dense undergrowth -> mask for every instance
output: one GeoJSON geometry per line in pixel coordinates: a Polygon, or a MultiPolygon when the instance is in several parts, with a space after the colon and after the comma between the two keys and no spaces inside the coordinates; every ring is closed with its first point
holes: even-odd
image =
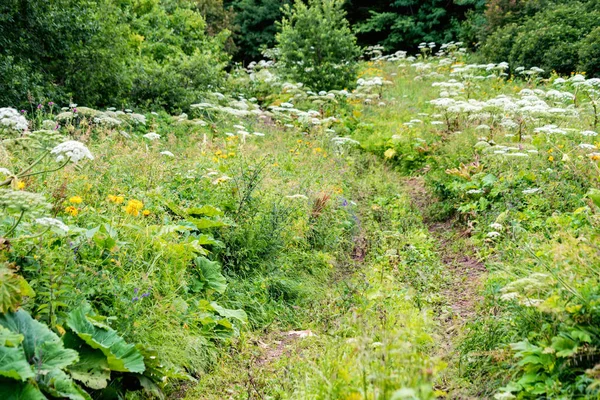
{"type": "Polygon", "coordinates": [[[501,76],[504,65],[476,65],[442,58],[423,62],[402,62],[392,68],[384,63],[377,65],[395,83],[384,94],[385,107],[368,107],[354,134],[364,148],[381,156],[405,173],[423,175],[437,201],[429,207],[429,219],[440,220],[455,218],[471,238],[489,273],[484,286],[485,301],[465,328],[458,346],[461,354],[460,371],[478,386],[477,396],[503,398],[595,398],[597,394],[597,312],[598,169],[597,114],[598,80],[574,74],[566,78],[540,79],[535,71],[525,71],[528,79],[506,79],[501,76]]]}
{"type": "MultiPolygon", "coordinates": [[[[187,114],[147,113],[44,103],[26,115],[11,108],[0,108],[0,394],[6,399],[171,398],[252,398],[421,399],[467,395],[485,398],[598,398],[598,205],[598,141],[600,81],[577,74],[545,77],[539,68],[509,70],[508,64],[473,64],[457,44],[448,44],[435,57],[428,47],[416,58],[402,52],[382,57],[376,48],[362,64],[355,90],[312,91],[300,83],[284,81],[285,68],[267,60],[222,76],[231,92],[195,92],[187,114]],[[448,291],[463,290],[448,275],[441,246],[422,221],[443,222],[467,239],[488,272],[481,279],[483,301],[476,305],[476,313],[460,317],[459,331],[448,335],[446,319],[454,318],[448,291]],[[422,175],[433,200],[430,204],[414,204],[402,178],[422,175]],[[261,354],[281,335],[310,329],[311,335],[284,343],[277,358],[261,354]]],[[[466,251],[457,240],[455,252],[466,251]]]]}

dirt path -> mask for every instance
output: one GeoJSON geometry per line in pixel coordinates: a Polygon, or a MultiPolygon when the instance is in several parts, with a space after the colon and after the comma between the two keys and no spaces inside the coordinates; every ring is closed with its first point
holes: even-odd
{"type": "Polygon", "coordinates": [[[470,229],[460,229],[453,219],[442,222],[431,222],[426,216],[427,207],[437,200],[427,192],[422,178],[411,178],[406,181],[408,191],[413,203],[421,212],[424,216],[424,222],[432,237],[436,240],[441,261],[445,267],[451,274],[451,284],[443,292],[448,301],[454,315],[463,322],[473,316],[478,302],[484,299],[478,294],[482,279],[486,271],[484,264],[474,256],[474,250],[468,241],[470,234],[470,229]]]}
{"type": "MultiPolygon", "coordinates": [[[[481,286],[485,279],[486,269],[483,263],[477,259],[475,250],[469,241],[470,229],[459,226],[455,218],[442,222],[432,222],[427,216],[427,209],[429,205],[437,201],[426,189],[423,179],[419,177],[414,177],[406,180],[406,187],[414,205],[423,214],[423,220],[432,237],[436,241],[437,251],[445,269],[448,273],[448,284],[442,291],[443,296],[447,301],[449,311],[440,313],[437,317],[441,324],[443,343],[440,343],[439,354],[449,365],[449,375],[456,374],[458,359],[455,347],[464,325],[475,317],[478,304],[484,300],[481,294],[481,286]]],[[[443,376],[438,386],[449,393],[448,398],[459,399],[471,399],[464,387],[458,387],[443,376]]]]}

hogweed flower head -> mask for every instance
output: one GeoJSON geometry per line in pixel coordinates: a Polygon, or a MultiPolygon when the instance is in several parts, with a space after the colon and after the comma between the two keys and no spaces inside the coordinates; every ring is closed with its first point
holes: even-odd
{"type": "Polygon", "coordinates": [[[62,143],[58,145],[51,150],[51,154],[56,155],[56,162],[61,162],[66,159],[75,163],[76,163],[83,159],[87,158],[93,161],[94,157],[86,146],[80,142],[71,140],[62,143]]]}
{"type": "Polygon", "coordinates": [[[68,233],[70,229],[66,224],[59,220],[54,218],[43,217],[35,220],[35,222],[39,225],[50,228],[53,228],[59,231],[64,233],[68,233]]]}
{"type": "Polygon", "coordinates": [[[150,132],[144,135],[143,136],[143,137],[151,141],[153,141],[161,138],[161,136],[155,132],[150,132]]]}
{"type": "Polygon", "coordinates": [[[17,191],[2,189],[0,189],[0,209],[4,209],[10,212],[17,212],[15,213],[26,212],[36,214],[42,214],[47,210],[51,208],[51,204],[48,203],[43,195],[25,191],[17,191]]]}
{"type": "Polygon", "coordinates": [[[0,127],[4,127],[18,131],[25,131],[28,127],[28,123],[25,117],[19,113],[16,109],[10,108],[0,108],[0,127]]]}
{"type": "MultiPolygon", "coordinates": [[[[25,134],[25,138],[30,142],[32,142],[34,147],[43,150],[50,150],[54,148],[59,144],[64,142],[68,139],[66,137],[60,134],[56,130],[48,129],[44,129],[31,132],[25,134]]],[[[49,121],[53,123],[53,121],[49,121]]]]}

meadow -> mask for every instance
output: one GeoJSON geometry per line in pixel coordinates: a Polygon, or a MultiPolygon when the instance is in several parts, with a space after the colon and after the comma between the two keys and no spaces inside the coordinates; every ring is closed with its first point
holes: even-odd
{"type": "Polygon", "coordinates": [[[4,399],[118,399],[123,398],[266,399],[598,398],[600,391],[598,309],[599,161],[598,139],[600,80],[577,73],[565,77],[536,68],[509,70],[509,64],[481,64],[454,42],[439,47],[424,45],[418,56],[400,52],[385,56],[375,47],[358,66],[356,89],[314,92],[281,76],[272,61],[263,61],[229,72],[226,92],[210,92],[183,114],[38,103],[29,110],[0,109],[0,396],[4,399]]]}

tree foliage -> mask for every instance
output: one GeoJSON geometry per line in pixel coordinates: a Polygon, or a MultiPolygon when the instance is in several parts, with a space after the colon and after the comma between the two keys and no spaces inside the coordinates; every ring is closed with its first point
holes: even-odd
{"type": "Polygon", "coordinates": [[[354,83],[356,76],[356,60],[360,54],[360,50],[345,18],[342,0],[311,0],[308,5],[296,0],[293,7],[285,6],[284,11],[284,17],[281,23],[281,32],[277,36],[277,46],[284,73],[291,78],[306,85],[315,90],[343,89],[354,83]]]}
{"type": "Polygon", "coordinates": [[[486,13],[487,25],[483,28],[488,30],[480,33],[482,55],[488,60],[497,62],[507,61],[514,67],[523,66],[528,68],[534,66],[543,68],[546,72],[555,71],[562,74],[583,70],[592,75],[600,74],[597,58],[598,38],[597,26],[600,21],[600,8],[597,2],[589,2],[571,1],[565,4],[551,4],[541,1],[502,8],[496,1],[489,4],[486,13]]]}
{"type": "Polygon", "coordinates": [[[480,0],[457,0],[453,1],[441,0],[429,0],[423,1],[413,0],[376,1],[352,0],[348,8],[356,11],[350,13],[350,18],[354,25],[361,44],[375,44],[374,40],[389,50],[410,50],[421,42],[429,42],[444,43],[455,39],[459,32],[461,21],[465,19],[465,13],[480,3],[480,0]]]}
{"type": "Polygon", "coordinates": [[[254,60],[261,57],[261,49],[268,48],[272,48],[275,44],[275,36],[277,32],[276,22],[282,19],[282,7],[291,4],[291,0],[230,0],[225,3],[232,9],[235,14],[235,24],[236,32],[234,36],[235,43],[239,50],[236,57],[241,60],[246,61],[254,60]]]}
{"type": "Polygon", "coordinates": [[[207,27],[202,12],[209,14],[205,1],[197,0],[77,0],[31,1],[8,0],[0,5],[0,104],[21,106],[28,102],[36,104],[45,100],[64,104],[70,101],[88,105],[134,105],[159,106],[171,109],[183,108],[196,98],[198,91],[219,82],[221,71],[227,61],[223,48],[228,31],[210,36],[206,34],[207,27]]]}

